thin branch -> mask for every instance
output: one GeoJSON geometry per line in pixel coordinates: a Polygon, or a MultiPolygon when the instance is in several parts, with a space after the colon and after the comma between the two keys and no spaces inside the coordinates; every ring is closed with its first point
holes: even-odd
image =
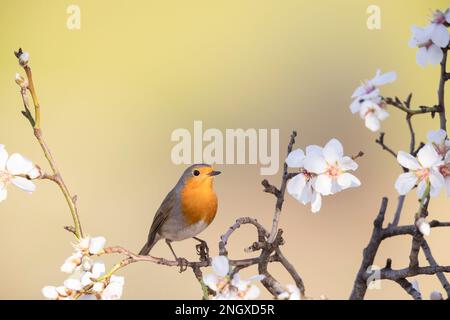
{"type": "Polygon", "coordinates": [[[401,195],[398,197],[398,201],[396,210],[394,215],[393,222],[389,225],[394,227],[397,226],[398,226],[400,220],[401,214],[406,196],[405,195],[401,195]]]}
{"type": "Polygon", "coordinates": [[[269,235],[265,228],[255,219],[250,217],[244,217],[237,219],[235,223],[220,237],[219,248],[219,254],[227,256],[228,252],[226,246],[231,235],[240,227],[245,224],[249,224],[253,225],[257,229],[258,235],[258,241],[263,242],[269,235]]]}
{"type": "MultiPolygon", "coordinates": [[[[438,264],[433,256],[430,248],[426,240],[422,240],[421,246],[426,258],[430,265],[434,267],[438,266],[438,264]]],[[[443,272],[439,272],[435,274],[438,278],[447,294],[447,297],[450,298],[450,284],[447,279],[443,272]]]]}
{"type": "Polygon", "coordinates": [[[278,248],[275,250],[278,260],[288,272],[291,276],[295,282],[297,287],[299,288],[302,297],[306,296],[305,295],[305,288],[303,280],[296,270],[295,268],[287,259],[283,254],[281,250],[281,249],[278,248]]]}
{"type": "Polygon", "coordinates": [[[389,153],[396,158],[397,157],[397,153],[392,150],[391,148],[386,145],[384,141],[385,133],[383,132],[381,132],[378,139],[375,140],[375,142],[381,146],[383,150],[387,151],[389,153]]]}
{"type": "Polygon", "coordinates": [[[399,284],[414,300],[422,300],[422,296],[420,292],[416,290],[412,284],[407,280],[405,278],[401,278],[394,281],[399,284]]]}
{"type": "Polygon", "coordinates": [[[366,280],[367,272],[371,266],[372,266],[380,244],[382,240],[383,224],[388,203],[388,198],[384,197],[382,200],[379,212],[374,222],[374,225],[371,237],[367,246],[363,251],[363,259],[355,280],[352,292],[350,296],[350,300],[359,300],[363,299],[367,290],[367,284],[366,280]]]}
{"type": "Polygon", "coordinates": [[[384,97],[383,100],[386,104],[390,105],[402,111],[411,116],[419,115],[422,114],[431,113],[432,115],[438,112],[441,110],[440,106],[435,106],[431,107],[425,106],[421,106],[420,105],[418,109],[412,109],[407,107],[404,102],[403,102],[397,97],[393,98],[389,97],[384,97]]]}
{"type": "Polygon", "coordinates": [[[448,74],[446,71],[447,56],[448,52],[448,47],[441,50],[443,50],[443,59],[441,60],[440,67],[441,65],[440,74],[440,79],[438,91],[438,103],[440,108],[439,113],[440,123],[440,127],[441,129],[446,131],[446,118],[445,95],[445,84],[448,79],[448,74]]]}
{"type": "MultiPolygon", "coordinates": [[[[70,209],[75,229],[75,234],[78,239],[82,238],[83,234],[76,204],[75,197],[72,196],[63,179],[50,150],[43,136],[41,125],[41,116],[40,112],[41,110],[34,84],[31,68],[27,63],[23,67],[26,73],[28,82],[28,89],[32,97],[34,104],[35,115],[33,121],[29,119],[33,127],[35,136],[38,141],[51,168],[53,173],[51,180],[57,184],[62,192],[70,209]]],[[[24,90],[21,90],[22,99],[24,104],[25,110],[30,110],[30,106],[28,104],[28,99],[26,98],[24,90]]],[[[22,49],[19,49],[19,51],[14,53],[18,59],[22,53],[22,49]]]]}
{"type": "MultiPolygon", "coordinates": [[[[288,165],[284,161],[283,169],[283,173],[282,180],[278,195],[276,197],[277,199],[275,209],[270,236],[268,242],[271,243],[274,241],[276,236],[278,232],[278,226],[282,208],[284,200],[284,196],[287,184],[288,178],[288,165]]],[[[297,135],[297,131],[293,131],[291,135],[287,150],[287,156],[291,153],[297,135]]]]}

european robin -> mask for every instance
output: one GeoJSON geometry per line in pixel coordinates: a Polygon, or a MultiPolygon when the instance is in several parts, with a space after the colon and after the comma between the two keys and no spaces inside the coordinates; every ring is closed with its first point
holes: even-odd
{"type": "Polygon", "coordinates": [[[214,171],[210,165],[204,164],[195,164],[186,169],[176,185],[167,195],[160,206],[155,215],[148,235],[148,239],[146,243],[139,253],[141,255],[148,255],[155,244],[161,239],[165,240],[176,260],[179,260],[172,247],[171,242],[184,240],[189,238],[193,238],[202,243],[205,241],[195,237],[207,227],[208,227],[215,217],[217,211],[218,203],[216,194],[213,189],[213,182],[214,176],[220,174],[220,171],[214,171]]]}

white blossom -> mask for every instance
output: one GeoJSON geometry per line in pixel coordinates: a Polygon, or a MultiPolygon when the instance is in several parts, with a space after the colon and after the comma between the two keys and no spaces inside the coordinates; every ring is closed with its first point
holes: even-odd
{"type": "Polygon", "coordinates": [[[430,298],[432,300],[443,300],[443,297],[441,293],[437,291],[433,291],[432,293],[431,291],[430,298]]]}
{"type": "Polygon", "coordinates": [[[217,275],[221,277],[225,277],[229,272],[229,263],[228,259],[224,256],[217,256],[212,258],[212,264],[211,262],[214,271],[217,275]]]}
{"type": "Polygon", "coordinates": [[[229,260],[224,256],[212,257],[212,265],[214,274],[205,274],[202,279],[204,284],[216,293],[212,297],[213,300],[252,300],[257,298],[260,294],[260,289],[252,283],[255,281],[260,281],[264,279],[264,276],[260,275],[254,276],[247,280],[241,279],[237,272],[230,280],[229,271],[229,260]]]}
{"type": "Polygon", "coordinates": [[[352,187],[356,187],[360,185],[360,181],[347,171],[355,171],[358,166],[351,158],[343,155],[343,148],[340,142],[335,139],[331,139],[324,148],[316,145],[311,145],[306,148],[306,156],[302,149],[297,149],[291,152],[287,157],[285,161],[288,167],[298,169],[298,173],[288,181],[287,188],[288,193],[298,201],[303,204],[311,203],[311,209],[314,213],[320,210],[322,202],[322,196],[330,195],[345,189],[352,187]]]}
{"type": "Polygon", "coordinates": [[[103,300],[117,300],[121,298],[123,291],[124,279],[123,277],[113,276],[115,275],[111,276],[109,284],[106,287],[101,294],[102,301],[103,300]]]}
{"type": "Polygon", "coordinates": [[[76,250],[84,251],[89,253],[90,254],[95,255],[100,254],[103,250],[106,240],[105,238],[100,236],[101,237],[87,237],[80,239],[78,243],[74,246],[76,250]]]}
{"type": "Polygon", "coordinates": [[[425,236],[429,236],[431,231],[431,229],[430,225],[426,220],[425,218],[420,218],[416,221],[416,225],[420,232],[425,236]]]}
{"type": "Polygon", "coordinates": [[[369,129],[374,132],[378,131],[380,128],[380,121],[382,121],[389,117],[389,113],[385,110],[385,105],[382,101],[381,97],[378,97],[370,100],[366,100],[361,104],[360,111],[360,117],[365,120],[365,126],[369,129]]]}
{"type": "Polygon", "coordinates": [[[348,188],[361,186],[360,182],[356,177],[349,173],[349,171],[355,171],[358,167],[357,163],[347,156],[344,156],[343,147],[341,143],[336,139],[331,139],[325,146],[322,151],[322,153],[312,153],[304,160],[305,169],[317,175],[313,187],[316,191],[323,195],[331,195],[348,188]]]}
{"type": "Polygon", "coordinates": [[[443,163],[442,159],[431,144],[427,144],[418,152],[417,159],[408,153],[401,151],[398,153],[397,158],[398,162],[405,168],[409,169],[409,171],[400,175],[395,183],[395,187],[400,195],[404,195],[411,191],[416,184],[418,185],[417,194],[420,199],[423,196],[428,184],[430,185],[430,196],[435,197],[438,195],[445,182],[442,174],[440,173],[439,168],[443,163]]]}
{"type": "Polygon", "coordinates": [[[448,151],[445,157],[444,164],[439,167],[439,172],[443,175],[445,183],[445,187],[447,192],[447,196],[450,196],[450,151],[448,151]]]}
{"type": "Polygon", "coordinates": [[[446,131],[442,129],[438,129],[440,130],[432,131],[428,132],[427,136],[428,140],[429,143],[432,144],[440,156],[444,159],[447,153],[450,149],[450,140],[448,140],[446,131]]]}
{"type": "Polygon", "coordinates": [[[64,263],[61,267],[61,271],[71,275],[64,281],[64,285],[59,287],[47,286],[42,289],[42,293],[46,298],[59,300],[72,299],[76,298],[84,300],[101,299],[109,300],[120,299],[123,292],[124,278],[113,275],[105,277],[106,268],[103,262],[94,260],[94,256],[102,253],[106,240],[104,237],[86,237],[79,240],[74,246],[74,251],[72,255],[66,259],[64,263]]]}
{"type": "Polygon", "coordinates": [[[377,70],[376,75],[370,80],[366,80],[357,88],[356,88],[351,97],[353,100],[350,106],[350,109],[353,114],[360,112],[362,104],[366,101],[376,101],[380,96],[380,91],[379,86],[386,84],[391,83],[395,81],[397,76],[393,71],[382,74],[380,70],[377,70]]]}
{"type": "Polygon", "coordinates": [[[412,37],[409,42],[409,46],[413,48],[418,48],[416,55],[416,59],[418,64],[424,67],[428,64],[432,64],[435,65],[440,63],[443,58],[443,52],[441,48],[447,48],[450,38],[447,27],[445,24],[449,18],[449,8],[444,12],[437,10],[434,14],[430,24],[424,27],[412,26],[411,30],[412,32],[412,37]]]}
{"type": "Polygon", "coordinates": [[[7,198],[7,186],[11,183],[26,192],[30,193],[34,192],[36,188],[33,182],[24,177],[30,174],[35,178],[35,174],[36,166],[32,162],[21,155],[17,153],[13,153],[10,157],[4,147],[5,146],[0,144],[0,202],[7,198]]]}
{"type": "Polygon", "coordinates": [[[277,299],[282,300],[300,300],[301,298],[300,291],[298,287],[296,285],[288,284],[286,287],[286,291],[285,291],[278,295],[277,299]]]}
{"type": "MultiPolygon", "coordinates": [[[[315,175],[308,172],[303,168],[303,162],[306,157],[304,153],[300,148],[291,152],[286,159],[286,164],[291,168],[296,168],[300,169],[300,173],[288,181],[287,188],[288,193],[301,203],[305,205],[311,201],[311,209],[314,214],[320,210],[322,201],[321,194],[314,190],[313,186],[315,179],[315,175]]],[[[315,152],[322,153],[322,148],[315,146],[308,146],[306,149],[307,156],[315,152]]]]}
{"type": "Polygon", "coordinates": [[[45,298],[53,300],[57,299],[59,295],[57,291],[55,286],[47,286],[42,289],[42,293],[45,298]]]}

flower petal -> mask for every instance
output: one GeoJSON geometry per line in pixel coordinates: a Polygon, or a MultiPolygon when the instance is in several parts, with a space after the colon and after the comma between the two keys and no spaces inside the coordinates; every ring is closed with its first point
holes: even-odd
{"type": "Polygon", "coordinates": [[[0,188],[0,202],[4,201],[7,197],[7,190],[4,186],[3,188],[0,188]]]}
{"type": "Polygon", "coordinates": [[[81,280],[81,284],[83,287],[88,285],[92,283],[92,282],[91,278],[95,278],[91,272],[86,272],[82,275],[81,280]]]}
{"type": "Polygon", "coordinates": [[[365,85],[361,85],[357,87],[353,93],[351,97],[352,98],[360,97],[366,93],[366,89],[365,85]]]}
{"type": "Polygon", "coordinates": [[[307,156],[304,161],[304,166],[307,171],[312,172],[318,174],[320,174],[326,171],[327,167],[327,163],[324,157],[318,154],[314,153],[312,153],[307,156]]]}
{"type": "Polygon", "coordinates": [[[60,267],[60,271],[64,273],[71,274],[73,273],[77,266],[74,262],[68,261],[67,261],[60,267]]]}
{"type": "Polygon", "coordinates": [[[82,286],[80,280],[72,278],[68,278],[68,279],[64,281],[64,285],[67,289],[74,290],[76,291],[81,290],[82,286]]]}
{"type": "Polygon", "coordinates": [[[377,76],[370,81],[376,86],[378,86],[394,82],[396,80],[397,76],[396,72],[392,71],[380,75],[378,71],[377,76]]]}
{"type": "Polygon", "coordinates": [[[212,290],[214,291],[218,291],[218,286],[217,288],[218,281],[218,277],[214,274],[207,274],[203,276],[203,280],[204,284],[212,290]]]}
{"type": "Polygon", "coordinates": [[[304,175],[302,174],[298,174],[298,175],[289,180],[287,186],[287,190],[289,194],[298,200],[304,189],[306,184],[306,180],[304,175]]]}
{"type": "Polygon", "coordinates": [[[43,288],[41,292],[42,292],[43,296],[48,299],[54,300],[58,298],[58,293],[56,289],[56,287],[52,286],[47,286],[43,288]]]}
{"type": "Polygon", "coordinates": [[[357,98],[353,100],[353,101],[350,105],[350,111],[354,114],[359,112],[361,107],[361,103],[362,99],[358,98],[357,98]]]}
{"type": "Polygon", "coordinates": [[[422,198],[424,194],[427,187],[428,181],[426,180],[421,180],[418,185],[417,188],[417,194],[418,198],[422,198]]]}
{"type": "Polygon", "coordinates": [[[335,164],[339,159],[343,157],[343,147],[342,145],[337,139],[333,138],[326,144],[323,150],[323,154],[326,161],[330,164],[335,164]]]}
{"type": "Polygon", "coordinates": [[[89,252],[92,254],[99,254],[103,249],[106,242],[106,240],[105,238],[100,236],[101,237],[93,237],[90,239],[89,248],[89,252]]]}
{"type": "Polygon", "coordinates": [[[375,132],[379,130],[380,128],[380,122],[379,120],[374,113],[370,113],[365,116],[365,126],[370,130],[373,132],[375,132]]]}
{"type": "Polygon", "coordinates": [[[357,170],[358,166],[358,165],[354,160],[347,156],[345,156],[338,161],[338,164],[341,169],[345,171],[351,170],[353,171],[357,170]]]}
{"type": "Polygon", "coordinates": [[[21,155],[17,153],[15,153],[10,156],[6,164],[6,169],[13,175],[27,174],[29,172],[33,169],[33,164],[32,162],[21,155]]]}
{"type": "Polygon", "coordinates": [[[8,159],[8,154],[6,150],[4,145],[0,144],[0,170],[5,170],[7,161],[8,159]]]}
{"type": "Polygon", "coordinates": [[[450,176],[449,176],[445,178],[445,185],[447,193],[447,197],[450,197],[450,176]]]}
{"type": "Polygon", "coordinates": [[[26,192],[31,193],[35,191],[36,187],[33,182],[25,178],[21,177],[14,177],[11,181],[14,185],[26,192]]]}
{"type": "Polygon", "coordinates": [[[97,278],[104,274],[105,272],[105,264],[97,261],[97,262],[94,263],[92,267],[92,273],[93,277],[97,278]]]}
{"type": "Polygon", "coordinates": [[[324,174],[320,174],[316,179],[314,185],[314,189],[318,192],[324,195],[329,195],[331,194],[332,184],[332,179],[328,176],[324,174]]]}
{"type": "Polygon", "coordinates": [[[222,277],[225,277],[229,272],[229,263],[228,259],[224,256],[217,256],[212,258],[212,265],[214,272],[218,275],[222,277]]]}
{"type": "Polygon", "coordinates": [[[317,192],[313,192],[311,202],[311,211],[314,213],[316,213],[320,211],[322,203],[322,199],[321,194],[317,192]]]}
{"type": "Polygon", "coordinates": [[[427,135],[428,140],[430,143],[434,143],[438,145],[440,145],[445,141],[447,136],[447,132],[445,130],[441,129],[434,131],[429,131],[427,135]]]}
{"type": "Polygon", "coordinates": [[[253,300],[259,297],[260,293],[260,289],[255,285],[251,285],[250,287],[245,294],[244,299],[247,300],[253,300]]]}
{"type": "Polygon", "coordinates": [[[316,154],[321,155],[323,154],[323,148],[317,145],[310,145],[306,147],[306,156],[308,156],[312,154],[316,154]]]}
{"type": "Polygon", "coordinates": [[[412,170],[416,170],[420,169],[420,165],[416,158],[411,155],[410,154],[403,151],[399,151],[397,155],[397,159],[400,164],[405,168],[412,170]]]}
{"type": "Polygon", "coordinates": [[[441,191],[445,184],[445,180],[441,173],[437,170],[433,169],[431,169],[429,174],[430,186],[430,196],[433,197],[437,197],[441,191]]]}
{"type": "Polygon", "coordinates": [[[428,48],[427,53],[428,60],[430,64],[435,65],[439,64],[442,61],[443,57],[443,52],[441,48],[433,44],[428,48]]]}
{"type": "Polygon", "coordinates": [[[424,47],[422,47],[418,49],[416,53],[416,60],[419,65],[425,68],[428,63],[429,58],[428,54],[428,50],[424,47]]]}
{"type": "Polygon", "coordinates": [[[379,106],[376,110],[375,114],[380,121],[382,121],[388,118],[389,117],[389,113],[384,109],[380,107],[379,106]]]}
{"type": "Polygon", "coordinates": [[[400,175],[397,179],[395,183],[395,187],[399,194],[401,195],[405,195],[410,191],[411,191],[417,182],[417,178],[415,174],[411,172],[407,172],[400,175]]]}
{"type": "Polygon", "coordinates": [[[449,42],[449,34],[447,28],[442,24],[433,24],[434,26],[433,33],[432,31],[431,39],[436,46],[443,48],[447,47],[447,46],[449,42]]]}
{"type": "Polygon", "coordinates": [[[344,173],[339,176],[337,181],[342,188],[345,189],[352,187],[357,187],[361,185],[361,183],[358,178],[353,175],[349,173],[344,173]]]}
{"type": "Polygon", "coordinates": [[[428,144],[419,150],[417,157],[422,167],[426,168],[430,168],[437,165],[441,162],[441,158],[432,145],[428,144]]]}
{"type": "Polygon", "coordinates": [[[288,166],[292,168],[299,168],[303,166],[303,161],[305,157],[303,150],[299,149],[295,149],[297,150],[292,151],[287,157],[285,161],[288,166]]]}

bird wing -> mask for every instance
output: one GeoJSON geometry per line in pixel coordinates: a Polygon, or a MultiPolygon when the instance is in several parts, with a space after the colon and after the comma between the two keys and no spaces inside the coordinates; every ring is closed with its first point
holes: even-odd
{"type": "Polygon", "coordinates": [[[174,189],[169,192],[164,200],[155,214],[149,233],[148,238],[148,244],[152,244],[158,232],[162,226],[169,216],[174,207],[176,200],[176,193],[174,189]]]}

